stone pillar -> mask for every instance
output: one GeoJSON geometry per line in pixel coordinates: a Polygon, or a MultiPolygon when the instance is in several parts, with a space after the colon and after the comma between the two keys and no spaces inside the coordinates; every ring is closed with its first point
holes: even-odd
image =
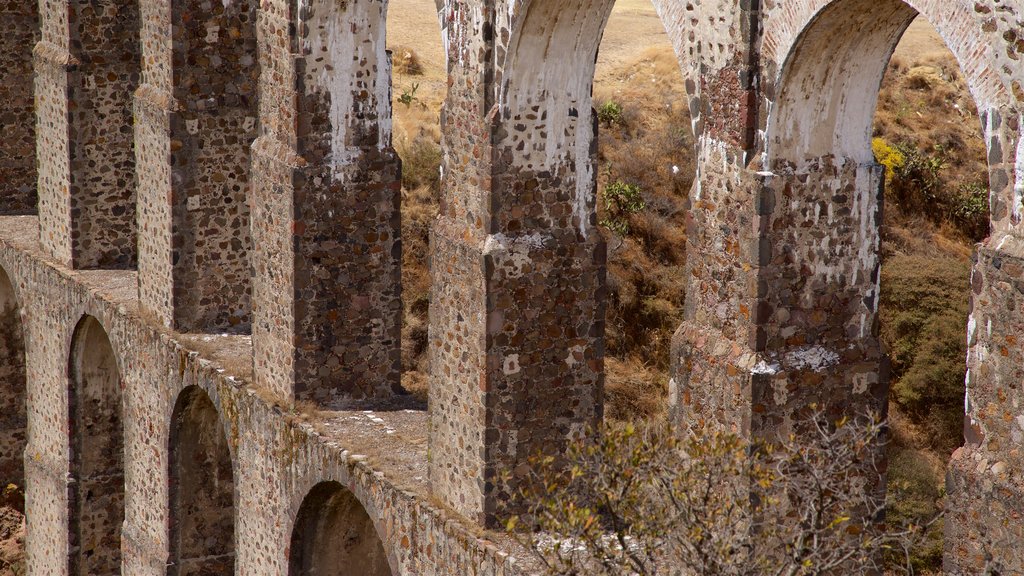
{"type": "Polygon", "coordinates": [[[594,58],[611,3],[560,1],[534,4],[528,16],[519,4],[507,9],[513,21],[488,21],[484,7],[472,2],[451,4],[444,20],[450,43],[449,93],[442,122],[445,153],[441,213],[432,230],[432,292],[430,312],[430,478],[434,494],[461,513],[489,527],[522,510],[515,496],[532,456],[564,454],[568,442],[598,424],[602,416],[605,303],[605,242],[597,227],[595,196],[596,125],[590,98],[594,58]],[[544,56],[545,45],[559,48],[544,56]]]}
{"type": "Polygon", "coordinates": [[[2,0],[0,4],[0,131],[3,135],[0,142],[0,214],[27,214],[35,212],[37,176],[35,158],[36,144],[36,121],[34,105],[33,49],[39,38],[38,2],[34,0],[2,0]]]}
{"type": "Polygon", "coordinates": [[[258,4],[254,1],[214,4],[182,0],[167,5],[143,3],[142,41],[145,63],[142,82],[135,99],[136,162],[139,175],[138,220],[139,289],[142,306],[175,330],[246,332],[250,327],[251,266],[248,258],[251,247],[248,200],[250,164],[249,149],[257,131],[257,66],[255,28],[258,4]]]}
{"type": "Polygon", "coordinates": [[[59,261],[74,268],[130,268],[135,266],[135,180],[131,98],[139,82],[140,58],[138,4],[70,2],[45,2],[47,27],[36,52],[36,88],[39,95],[39,194],[40,240],[44,250],[59,261]]]}
{"type": "Polygon", "coordinates": [[[971,311],[968,329],[968,360],[965,429],[966,444],[955,452],[947,474],[946,537],[944,571],[948,573],[988,573],[987,568],[1006,574],[1024,572],[1024,555],[1017,544],[1024,539],[1024,528],[1019,520],[1024,513],[1024,461],[1017,446],[1024,436],[1024,413],[1020,383],[1024,378],[1024,323],[1020,313],[1024,300],[1024,239],[1011,233],[989,238],[976,252],[971,280],[971,311]]]}
{"type": "Polygon", "coordinates": [[[318,0],[294,14],[286,3],[271,3],[261,16],[260,43],[264,69],[262,115],[265,130],[254,146],[253,234],[254,238],[254,351],[257,383],[289,398],[312,401],[324,407],[339,407],[357,402],[385,400],[400,391],[401,257],[399,201],[401,197],[400,162],[391,144],[391,76],[384,31],[385,2],[369,0],[343,4],[318,0]]]}

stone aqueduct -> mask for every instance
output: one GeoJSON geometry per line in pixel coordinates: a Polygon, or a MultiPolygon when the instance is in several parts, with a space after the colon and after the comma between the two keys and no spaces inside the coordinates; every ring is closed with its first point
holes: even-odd
{"type": "MultiPolygon", "coordinates": [[[[403,409],[400,400],[400,163],[390,142],[390,58],[385,49],[386,2],[382,0],[0,0],[0,263],[2,407],[0,473],[26,488],[28,574],[177,574],[518,574],[513,547],[485,529],[516,509],[515,482],[528,455],[555,450],[602,414],[605,249],[595,217],[595,125],[590,94],[598,45],[613,0],[451,0],[438,6],[448,60],[449,92],[443,108],[443,203],[432,233],[430,410],[403,409]]],[[[977,251],[971,284],[966,441],[950,463],[946,569],[973,574],[989,555],[1022,574],[1024,440],[1024,147],[1020,140],[1024,74],[1024,4],[1019,0],[655,0],[685,76],[698,151],[698,173],[687,217],[688,287],[685,320],[674,337],[670,402],[680,422],[707,417],[754,435],[784,425],[792,410],[815,400],[842,411],[884,406],[885,361],[877,330],[882,172],[871,157],[869,137],[877,91],[889,57],[906,26],[920,14],[939,30],[962,67],[981,116],[989,153],[992,235],[977,251]]]]}

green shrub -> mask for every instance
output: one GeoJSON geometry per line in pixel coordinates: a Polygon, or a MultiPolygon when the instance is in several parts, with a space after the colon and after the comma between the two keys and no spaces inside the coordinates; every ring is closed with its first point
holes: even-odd
{"type": "MultiPolygon", "coordinates": [[[[943,478],[942,470],[935,469],[925,454],[917,450],[906,448],[896,448],[889,451],[887,509],[885,519],[898,525],[924,525],[941,511],[937,503],[944,494],[941,489],[943,478]]],[[[943,519],[939,518],[910,551],[910,562],[916,572],[940,570],[942,564],[943,542],[943,519]]]]}
{"type": "Polygon", "coordinates": [[[638,186],[617,180],[606,185],[601,194],[604,204],[606,215],[601,224],[621,236],[628,234],[630,229],[628,216],[641,212],[646,206],[642,196],[642,189],[638,186]]]}
{"type": "Polygon", "coordinates": [[[984,183],[977,182],[961,185],[958,189],[951,215],[963,232],[972,240],[979,241],[985,238],[989,233],[989,195],[987,187],[984,183]]]}
{"type": "Polygon", "coordinates": [[[898,143],[895,147],[903,162],[893,163],[894,172],[890,184],[893,197],[904,210],[919,211],[940,222],[946,214],[944,199],[939,197],[943,184],[942,172],[946,164],[941,147],[930,153],[919,150],[914,144],[898,143]]]}
{"type": "Polygon", "coordinates": [[[408,108],[413,102],[419,101],[419,98],[415,95],[419,87],[419,83],[413,83],[410,88],[403,89],[402,93],[398,96],[398,101],[408,108]]]}
{"type": "Polygon", "coordinates": [[[891,355],[893,382],[890,397],[910,414],[912,419],[927,430],[933,448],[948,453],[961,444],[966,347],[964,332],[967,321],[969,262],[951,257],[931,257],[896,255],[888,260],[883,267],[881,303],[881,336],[891,355]]]}
{"type": "Polygon", "coordinates": [[[610,128],[615,125],[619,125],[624,123],[623,109],[622,105],[614,101],[607,101],[598,108],[597,113],[599,121],[607,127],[610,128]]]}

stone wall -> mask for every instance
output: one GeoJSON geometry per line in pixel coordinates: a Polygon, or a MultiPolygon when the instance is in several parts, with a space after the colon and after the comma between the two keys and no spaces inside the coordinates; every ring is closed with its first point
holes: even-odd
{"type": "Polygon", "coordinates": [[[38,3],[21,0],[4,0],[0,5],[0,128],[4,136],[0,141],[0,195],[3,199],[0,210],[4,214],[27,214],[35,212],[37,201],[36,187],[37,183],[35,150],[36,146],[36,120],[34,111],[33,48],[39,38],[38,3]]]}
{"type": "Polygon", "coordinates": [[[257,6],[253,1],[216,5],[206,2],[142,5],[143,84],[136,94],[136,162],[139,173],[139,206],[138,210],[140,293],[147,307],[167,324],[185,331],[248,332],[251,322],[251,238],[249,220],[250,145],[257,134],[258,65],[256,47],[257,6]]]}
{"type": "MultiPolygon", "coordinates": [[[[390,143],[391,87],[383,2],[142,2],[136,7],[44,0],[37,25],[32,2],[0,3],[0,116],[6,138],[0,145],[1,212],[31,212],[39,186],[39,217],[0,217],[0,319],[0,372],[5,384],[0,473],[27,486],[29,574],[116,573],[144,575],[199,573],[281,575],[333,565],[369,573],[503,575],[532,572],[514,543],[484,529],[522,508],[514,494],[533,454],[556,455],[603,416],[605,248],[596,220],[596,130],[591,95],[596,52],[612,3],[575,0],[455,0],[438,4],[447,50],[449,89],[442,115],[442,204],[431,234],[430,411],[394,409],[400,372],[400,163],[390,143]],[[349,522],[348,548],[329,546],[349,522]]],[[[658,3],[681,64],[694,125],[698,173],[687,204],[687,303],[672,345],[670,399],[677,422],[712,421],[742,433],[772,435],[814,401],[845,414],[885,409],[886,365],[877,330],[882,173],[870,153],[870,126],[878,84],[898,38],[918,11],[935,24],[960,62],[983,119],[989,154],[993,237],[979,248],[972,285],[966,443],[950,467],[947,570],[974,574],[987,562],[1019,572],[1021,465],[1019,299],[1024,147],[1020,142],[1021,52],[1019,7],[1005,0],[720,0],[658,3]]]]}
{"type": "Polygon", "coordinates": [[[60,24],[46,27],[37,54],[37,90],[40,96],[39,134],[43,150],[39,157],[39,210],[42,228],[40,243],[58,260],[80,268],[132,268],[135,263],[135,161],[131,99],[140,79],[140,60],[138,4],[46,2],[43,20],[60,24]],[[75,105],[62,106],[69,98],[75,105]]]}
{"type": "Polygon", "coordinates": [[[265,94],[261,112],[266,128],[254,147],[254,282],[255,358],[258,383],[285,396],[329,406],[386,400],[400,391],[401,286],[400,161],[391,144],[390,58],[385,50],[384,3],[366,0],[342,5],[317,1],[295,9],[285,2],[267,11],[260,24],[260,40],[267,62],[261,83],[265,94]],[[282,75],[295,80],[286,90],[278,82],[282,75]],[[281,122],[281,109],[295,120],[290,124],[281,122]]]}
{"type": "MultiPolygon", "coordinates": [[[[178,399],[201,390],[217,413],[217,429],[197,425],[190,430],[198,439],[223,436],[235,482],[231,495],[230,517],[235,531],[235,574],[287,575],[293,524],[307,495],[318,483],[333,482],[344,488],[365,509],[395,574],[501,576],[521,573],[509,555],[517,549],[505,541],[498,548],[462,518],[431,505],[426,484],[425,414],[418,412],[379,413],[378,423],[359,411],[299,415],[255,391],[248,370],[238,361],[252,355],[248,336],[184,335],[163,329],[143,314],[136,293],[137,274],[126,271],[72,271],[48,260],[37,245],[38,220],[30,217],[0,218],[0,267],[10,275],[24,317],[31,426],[24,462],[27,484],[29,574],[68,574],[70,502],[67,482],[74,439],[68,433],[68,366],[77,325],[83,317],[91,317],[108,335],[123,388],[124,440],[124,525],[121,537],[122,575],[165,575],[172,546],[172,454],[182,436],[173,432],[178,399]]],[[[209,459],[198,458],[189,464],[209,471],[209,459]]],[[[190,496],[203,497],[201,489],[190,496]]]]}

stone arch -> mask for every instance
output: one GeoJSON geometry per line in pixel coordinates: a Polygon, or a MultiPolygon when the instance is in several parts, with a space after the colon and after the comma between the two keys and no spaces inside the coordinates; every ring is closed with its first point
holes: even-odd
{"type": "Polygon", "coordinates": [[[397,573],[392,564],[392,557],[386,552],[373,520],[353,493],[335,481],[324,481],[316,485],[308,492],[299,508],[292,531],[289,561],[289,576],[390,576],[397,573]]]}
{"type": "Polygon", "coordinates": [[[0,126],[4,133],[0,143],[0,214],[29,214],[35,211],[37,202],[36,139],[36,120],[34,100],[33,48],[39,39],[39,3],[32,0],[0,3],[0,62],[0,126]]]}
{"type": "MultiPolygon", "coordinates": [[[[770,365],[778,367],[775,378],[815,381],[816,386],[804,386],[854,405],[884,407],[888,376],[878,334],[878,302],[880,294],[880,234],[884,169],[876,163],[871,148],[871,133],[879,89],[891,55],[920,8],[946,27],[944,37],[963,39],[961,44],[951,45],[962,65],[973,63],[976,68],[962,68],[976,96],[983,119],[998,118],[1006,94],[985,59],[962,53],[973,46],[983,54],[966,29],[983,38],[961,2],[937,4],[928,0],[834,0],[830,2],[794,2],[796,18],[770,17],[763,42],[766,74],[773,76],[772,102],[767,127],[758,214],[766,222],[761,224],[759,282],[768,289],[759,291],[757,343],[770,365]],[[780,55],[784,66],[776,71],[771,60],[780,55]],[[836,34],[835,30],[857,30],[856,34],[836,34]]],[[[1000,178],[990,153],[991,205],[997,206],[1007,180],[1005,174],[1000,178]]],[[[790,396],[793,405],[808,401],[804,393],[790,396]]]]}
{"type": "Polygon", "coordinates": [[[172,414],[169,453],[169,506],[170,522],[168,574],[172,576],[211,575],[229,576],[234,574],[235,559],[234,512],[235,488],[231,455],[218,410],[204,390],[197,386],[190,386],[180,392],[172,414]]]}
{"type": "Polygon", "coordinates": [[[124,516],[124,493],[123,384],[116,356],[106,331],[94,316],[85,316],[78,324],[72,337],[71,352],[68,366],[69,382],[68,398],[70,434],[69,541],[69,573],[73,575],[118,575],[121,569],[121,529],[124,516]]]}
{"type": "Polygon", "coordinates": [[[23,490],[25,477],[23,453],[26,446],[27,408],[27,388],[24,335],[21,316],[21,309],[16,291],[6,271],[0,268],[0,385],[2,389],[0,393],[0,486],[15,485],[23,490]]]}
{"type": "Polygon", "coordinates": [[[919,16],[924,17],[940,32],[960,66],[979,111],[989,148],[990,204],[994,230],[1024,220],[1020,199],[1024,185],[1014,182],[1018,155],[1015,130],[1009,125],[1013,115],[1007,80],[999,68],[995,48],[1003,41],[984,30],[971,12],[971,3],[928,0],[805,0],[794,3],[787,14],[769,18],[762,44],[766,81],[774,87],[765,136],[763,170],[776,171],[786,165],[793,167],[827,157],[868,165],[874,161],[871,149],[871,133],[879,87],[891,55],[909,24],[919,16]],[[836,29],[857,30],[858,34],[833,34],[836,29]]]}
{"type": "Polygon", "coordinates": [[[519,8],[504,58],[498,55],[502,71],[497,103],[503,128],[496,136],[497,157],[504,157],[515,169],[507,186],[500,186],[492,203],[496,205],[491,215],[492,228],[502,232],[511,225],[526,231],[541,230],[577,231],[584,239],[596,224],[595,129],[591,96],[598,48],[614,2],[603,0],[596,4],[581,0],[526,0],[519,8]],[[554,179],[564,178],[572,192],[559,194],[559,202],[568,210],[558,211],[540,201],[529,201],[539,196],[514,184],[522,174],[529,180],[531,175],[549,172],[554,179]],[[521,206],[523,214],[517,217],[512,215],[511,206],[521,206]]]}
{"type": "MultiPolygon", "coordinates": [[[[833,42],[822,44],[820,33],[813,48],[807,42],[806,34],[813,29],[824,30],[841,24],[845,30],[870,28],[872,41],[885,40],[895,26],[900,34],[881,50],[891,54],[902,32],[917,15],[924,17],[939,31],[964,72],[967,83],[980,111],[1007,106],[1009,101],[1006,75],[995,66],[998,42],[991,42],[992,35],[982,28],[982,21],[975,17],[972,2],[941,0],[888,0],[878,3],[862,0],[797,0],[786,3],[784,11],[767,14],[768,22],[760,45],[767,81],[775,86],[780,83],[787,67],[792,60],[799,57],[800,44],[804,44],[804,51],[823,55],[860,48],[872,50],[863,35],[848,35],[854,42],[832,37],[833,42]],[[859,28],[852,27],[858,20],[845,22],[836,16],[868,15],[877,9],[885,21],[859,28]],[[894,11],[909,19],[904,24],[891,16],[894,11]]],[[[867,96],[873,87],[867,87],[867,96]]]]}
{"type": "Polygon", "coordinates": [[[249,255],[252,246],[249,221],[250,146],[258,131],[257,87],[259,75],[256,34],[258,1],[210,2],[199,0],[173,0],[171,6],[173,93],[178,109],[171,116],[171,132],[173,265],[183,271],[174,278],[183,284],[174,288],[176,326],[183,331],[248,331],[251,318],[251,270],[249,255]]]}

